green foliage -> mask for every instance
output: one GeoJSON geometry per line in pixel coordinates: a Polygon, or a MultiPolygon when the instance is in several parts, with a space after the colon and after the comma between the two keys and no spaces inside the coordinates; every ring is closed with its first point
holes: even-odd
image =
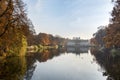
{"type": "Polygon", "coordinates": [[[40,45],[37,45],[40,50],[41,48],[42,50],[43,46],[39,44],[40,45]]]}
{"type": "Polygon", "coordinates": [[[22,40],[22,45],[20,51],[19,56],[25,56],[26,55],[27,43],[26,37],[23,35],[22,40]]]}
{"type": "MultiPolygon", "coordinates": [[[[6,56],[25,56],[27,45],[26,37],[24,35],[20,38],[18,39],[21,39],[21,42],[16,44],[14,42],[11,46],[10,44],[10,48],[7,53],[9,54],[6,56]]],[[[19,41],[18,40],[18,42],[19,42],[19,41]]]]}

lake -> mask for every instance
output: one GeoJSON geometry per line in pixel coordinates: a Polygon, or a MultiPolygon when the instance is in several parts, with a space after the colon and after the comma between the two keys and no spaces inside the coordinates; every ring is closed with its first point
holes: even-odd
{"type": "MultiPolygon", "coordinates": [[[[50,50],[46,50],[37,52],[29,52],[30,56],[24,57],[13,57],[5,59],[1,58],[0,59],[0,80],[110,80],[114,77],[117,77],[118,79],[114,78],[117,80],[119,80],[120,78],[119,74],[120,72],[115,72],[114,74],[118,76],[112,76],[112,75],[109,70],[109,74],[108,71],[105,65],[104,64],[105,61],[102,62],[104,63],[99,62],[103,60],[103,59],[99,61],[98,58],[97,56],[96,58],[96,54],[94,55],[90,53],[92,52],[93,54],[93,49],[92,51],[88,48],[81,48],[77,49],[71,48],[66,48],[68,49],[57,50],[59,49],[53,50],[55,49],[50,50]]],[[[120,66],[117,66],[118,69],[120,69],[120,66]]],[[[117,68],[114,65],[115,69],[117,68]]],[[[120,63],[116,63],[116,65],[118,64],[120,63]]]]}

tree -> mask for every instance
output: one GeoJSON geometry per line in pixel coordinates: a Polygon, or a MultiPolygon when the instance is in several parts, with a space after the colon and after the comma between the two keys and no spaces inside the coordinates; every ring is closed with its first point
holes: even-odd
{"type": "Polygon", "coordinates": [[[33,27],[34,27],[31,22],[30,19],[28,19],[25,8],[25,4],[21,1],[23,0],[0,0],[0,53],[7,53],[7,55],[11,53],[19,53],[20,49],[22,48],[24,44],[23,44],[27,37],[28,39],[29,35],[33,35],[34,34],[34,30],[33,27]]]}
{"type": "Polygon", "coordinates": [[[0,28],[1,32],[0,33],[0,37],[4,35],[8,29],[8,26],[16,21],[14,20],[12,20],[13,8],[13,1],[11,0],[1,0],[0,3],[0,28]]]}
{"type": "Polygon", "coordinates": [[[106,36],[104,38],[105,43],[106,47],[110,48],[111,47],[119,48],[120,46],[120,0],[114,0],[113,3],[114,1],[114,5],[111,15],[112,17],[109,24],[107,29],[106,30],[106,36]]]}
{"type": "Polygon", "coordinates": [[[104,46],[104,43],[103,38],[106,34],[106,30],[105,32],[106,27],[104,26],[100,26],[99,28],[98,26],[98,31],[97,32],[93,34],[93,38],[91,39],[91,43],[96,44],[94,45],[104,46]]]}

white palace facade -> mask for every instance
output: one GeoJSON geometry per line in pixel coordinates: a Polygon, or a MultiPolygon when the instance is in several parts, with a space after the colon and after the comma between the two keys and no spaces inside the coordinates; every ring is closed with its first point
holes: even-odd
{"type": "Polygon", "coordinates": [[[85,40],[78,38],[73,38],[72,40],[68,40],[67,45],[67,47],[86,47],[90,46],[90,44],[89,40],[85,40]]]}

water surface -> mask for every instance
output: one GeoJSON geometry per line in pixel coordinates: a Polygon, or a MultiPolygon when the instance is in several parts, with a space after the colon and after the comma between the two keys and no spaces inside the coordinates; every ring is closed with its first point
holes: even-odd
{"type": "MultiPolygon", "coordinates": [[[[79,49],[76,50],[71,48],[70,49],[64,50],[48,50],[32,53],[28,53],[33,55],[25,57],[13,57],[5,59],[0,58],[0,80],[110,80],[109,78],[111,77],[110,72],[111,70],[107,67],[106,66],[106,61],[100,62],[104,59],[99,59],[97,56],[93,55],[93,52],[88,49],[89,48],[79,49]],[[108,68],[109,70],[109,71],[107,70],[108,68]],[[90,53],[92,52],[92,54],[90,53]]],[[[117,75],[118,80],[119,80],[118,75],[119,73],[116,72],[113,74],[117,75]]],[[[118,71],[119,70],[119,66],[117,66],[118,71]]],[[[114,78],[114,75],[113,76],[114,78]]]]}
{"type": "Polygon", "coordinates": [[[78,55],[71,53],[65,53],[61,55],[45,62],[40,63],[39,61],[36,61],[35,66],[36,64],[36,68],[32,77],[32,80],[105,80],[106,78],[107,77],[103,77],[102,73],[98,70],[100,69],[99,65],[98,65],[94,62],[93,61],[93,55],[92,57],[90,53],[83,53],[79,55],[78,55]]]}

